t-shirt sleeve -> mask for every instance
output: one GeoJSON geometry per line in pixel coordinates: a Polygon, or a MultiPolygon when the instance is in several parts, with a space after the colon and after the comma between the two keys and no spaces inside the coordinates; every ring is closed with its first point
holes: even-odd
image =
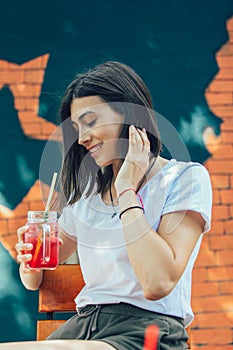
{"type": "Polygon", "coordinates": [[[212,191],[210,178],[208,172],[205,167],[198,163],[194,163],[188,166],[183,169],[180,169],[175,179],[171,184],[168,193],[168,195],[163,208],[162,215],[173,212],[177,211],[190,210],[200,213],[205,220],[205,224],[204,228],[203,233],[209,231],[210,227],[211,218],[212,200],[212,191]]]}
{"type": "Polygon", "coordinates": [[[65,206],[63,210],[61,215],[58,221],[59,226],[70,236],[75,237],[77,238],[76,231],[75,221],[75,217],[73,213],[72,208],[71,206],[65,206]]]}

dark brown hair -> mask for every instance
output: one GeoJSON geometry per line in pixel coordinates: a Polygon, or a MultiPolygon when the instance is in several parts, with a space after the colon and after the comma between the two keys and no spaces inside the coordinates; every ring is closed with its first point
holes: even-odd
{"type": "MultiPolygon", "coordinates": [[[[150,150],[156,159],[161,150],[161,144],[155,116],[153,112],[152,98],[146,86],[140,77],[131,68],[124,64],[116,62],[109,61],[95,67],[82,74],[77,75],[67,88],[62,101],[60,111],[62,125],[64,154],[61,177],[61,189],[65,197],[68,204],[72,204],[79,200],[84,192],[86,196],[89,196],[96,182],[98,186],[97,191],[103,193],[108,187],[112,179],[113,173],[111,165],[104,168],[99,168],[83,146],[77,143],[78,136],[71,123],[70,118],[71,113],[70,108],[73,99],[88,96],[98,96],[113,109],[122,114],[125,121],[119,139],[128,140],[128,132],[129,125],[133,124],[138,127],[146,129],[150,143],[150,150]]],[[[128,146],[121,154],[122,163],[127,152],[128,146]]]]}

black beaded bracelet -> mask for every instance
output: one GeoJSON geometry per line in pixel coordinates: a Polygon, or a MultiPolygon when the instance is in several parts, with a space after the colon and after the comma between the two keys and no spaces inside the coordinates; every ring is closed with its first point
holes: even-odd
{"type": "Polygon", "coordinates": [[[136,209],[137,208],[142,210],[144,214],[144,208],[140,206],[132,206],[130,207],[129,207],[123,210],[119,215],[119,219],[121,219],[121,216],[127,211],[132,209],[136,209]]]}

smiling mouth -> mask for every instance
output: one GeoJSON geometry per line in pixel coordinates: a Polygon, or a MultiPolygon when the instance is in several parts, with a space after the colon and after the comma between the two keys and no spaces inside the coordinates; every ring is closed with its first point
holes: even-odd
{"type": "Polygon", "coordinates": [[[103,144],[104,143],[100,143],[96,145],[89,150],[90,154],[92,155],[90,156],[93,156],[102,148],[103,144]]]}

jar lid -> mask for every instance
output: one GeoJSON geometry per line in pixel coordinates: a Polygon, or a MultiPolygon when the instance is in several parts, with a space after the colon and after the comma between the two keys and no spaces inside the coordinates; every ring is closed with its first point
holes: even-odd
{"type": "Polygon", "coordinates": [[[47,212],[43,211],[29,211],[28,214],[28,221],[32,222],[42,222],[50,220],[52,221],[56,221],[57,219],[57,212],[55,211],[51,211],[47,212]]]}

